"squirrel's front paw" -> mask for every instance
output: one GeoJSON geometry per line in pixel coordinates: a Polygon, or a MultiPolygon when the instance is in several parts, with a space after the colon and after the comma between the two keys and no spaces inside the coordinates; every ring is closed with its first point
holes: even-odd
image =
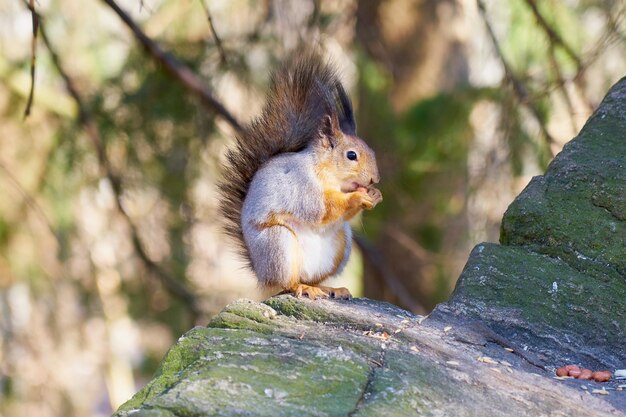
{"type": "Polygon", "coordinates": [[[373,207],[373,201],[364,188],[362,190],[360,189],[351,193],[350,194],[348,202],[348,210],[361,209],[369,209],[373,207]]]}
{"type": "Polygon", "coordinates": [[[373,199],[372,198],[369,194],[369,192],[364,192],[358,191],[359,201],[361,210],[362,209],[371,209],[373,208],[375,204],[373,199]]]}
{"type": "Polygon", "coordinates": [[[383,199],[381,191],[376,188],[372,187],[370,187],[367,192],[367,195],[371,198],[372,204],[369,208],[373,208],[374,207],[378,204],[383,201],[383,199]]]}

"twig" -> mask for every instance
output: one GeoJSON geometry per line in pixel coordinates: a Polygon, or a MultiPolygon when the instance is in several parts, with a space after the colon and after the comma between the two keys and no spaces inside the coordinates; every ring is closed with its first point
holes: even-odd
{"type": "MultiPolygon", "coordinates": [[[[583,75],[586,68],[581,59],[575,52],[571,46],[559,35],[540,12],[537,5],[536,0],[525,0],[531,10],[538,24],[547,35],[551,50],[550,52],[554,57],[554,48],[559,47],[566,53],[575,64],[576,68],[576,74],[573,78],[574,84],[578,90],[585,104],[588,107],[589,111],[592,107],[585,94],[585,87],[583,81],[583,75]]],[[[556,58],[552,60],[556,62],[556,58]]]]}
{"type": "Polygon", "coordinates": [[[416,260],[423,262],[430,258],[428,252],[423,248],[413,239],[404,232],[397,227],[392,226],[385,229],[387,234],[394,239],[399,244],[411,253],[416,260]]]}
{"type": "Polygon", "coordinates": [[[41,37],[51,56],[52,62],[64,81],[67,90],[77,104],[79,115],[79,120],[96,151],[101,172],[111,183],[115,198],[117,208],[129,227],[135,251],[149,273],[157,278],[170,293],[183,301],[189,309],[194,321],[202,312],[198,301],[193,293],[182,283],[167,273],[156,263],[148,257],[140,240],[137,228],[128,214],[123,207],[121,197],[121,181],[113,172],[110,162],[105,152],[104,145],[97,126],[93,118],[87,109],[72,79],[64,70],[59,57],[56,51],[51,44],[42,24],[40,24],[41,37]]]}
{"type": "Polygon", "coordinates": [[[526,2],[530,8],[537,22],[547,35],[551,43],[552,43],[560,47],[574,62],[576,64],[577,72],[581,72],[583,67],[581,59],[576,54],[571,46],[565,42],[563,38],[554,30],[539,11],[535,0],[526,0],[526,2]]]}
{"type": "Polygon", "coordinates": [[[32,20],[32,28],[33,34],[31,44],[31,64],[30,69],[31,83],[30,90],[27,103],[24,114],[24,118],[27,118],[30,114],[32,105],[34,98],[36,68],[37,37],[39,25],[39,19],[38,15],[35,10],[35,0],[30,0],[29,9],[31,10],[32,20]]]}
{"type": "Polygon", "coordinates": [[[551,43],[549,47],[549,59],[557,80],[557,89],[561,91],[563,97],[566,105],[570,114],[570,119],[572,128],[574,133],[577,132],[577,127],[575,119],[575,110],[571,99],[566,87],[566,82],[564,78],[559,65],[556,57],[554,45],[551,43]]]}
{"type": "Polygon", "coordinates": [[[199,0],[207,16],[208,21],[211,32],[215,42],[216,47],[217,47],[220,58],[221,64],[225,66],[228,64],[227,57],[220,38],[217,33],[215,27],[213,23],[212,16],[209,9],[204,0],[199,0]]]}
{"type": "Polygon", "coordinates": [[[386,284],[397,298],[408,308],[412,311],[418,314],[424,314],[428,311],[422,305],[410,296],[410,294],[399,279],[387,265],[383,258],[380,254],[364,237],[354,234],[353,239],[369,262],[377,271],[386,284]]]}
{"type": "Polygon", "coordinates": [[[478,9],[484,22],[489,36],[492,42],[497,55],[503,65],[506,80],[510,83],[516,96],[521,104],[526,107],[536,120],[547,144],[547,149],[551,157],[555,157],[551,145],[556,142],[548,131],[547,127],[538,109],[533,103],[523,83],[517,78],[509,64],[505,58],[486,14],[486,9],[482,0],[477,0],[478,9]]]}
{"type": "Polygon", "coordinates": [[[59,243],[59,238],[51,223],[42,208],[35,199],[20,183],[16,177],[11,173],[4,163],[0,162],[0,169],[9,180],[9,181],[22,197],[24,203],[39,217],[41,221],[48,229],[51,234],[55,239],[58,245],[59,243]]]}
{"type": "Polygon", "coordinates": [[[129,28],[133,33],[136,39],[143,45],[150,56],[154,59],[169,73],[177,79],[190,91],[199,98],[203,105],[216,113],[226,120],[237,132],[242,132],[243,128],[241,123],[216,99],[200,79],[190,69],[171,54],[165,52],[150,38],[145,34],[126,12],[121,9],[114,0],[101,0],[105,3],[112,9],[129,28]]]}

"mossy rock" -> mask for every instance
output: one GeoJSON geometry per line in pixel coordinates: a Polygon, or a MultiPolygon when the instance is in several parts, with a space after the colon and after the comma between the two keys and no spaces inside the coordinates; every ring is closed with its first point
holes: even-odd
{"type": "Polygon", "coordinates": [[[450,301],[437,307],[433,316],[449,321],[439,315],[479,320],[512,344],[540,355],[545,366],[559,366],[563,364],[577,363],[593,369],[613,369],[626,367],[626,351],[623,347],[626,330],[626,316],[624,310],[626,298],[626,284],[623,278],[608,275],[593,277],[576,269],[563,260],[531,251],[524,247],[504,246],[493,244],[481,244],[474,249],[462,274],[461,279],[450,301]]]}
{"type": "Polygon", "coordinates": [[[503,219],[501,229],[501,244],[527,246],[538,252],[561,258],[580,271],[596,276],[603,273],[626,278],[626,78],[622,80],[610,90],[600,107],[592,116],[576,138],[568,143],[550,165],[544,176],[535,177],[509,207],[503,219]]]}
{"type": "Polygon", "coordinates": [[[190,416],[503,416],[626,416],[626,396],[615,380],[607,383],[554,379],[554,368],[571,362],[595,369],[626,368],[626,307],[626,79],[622,79],[611,91],[580,133],[553,161],[545,175],[534,179],[508,209],[502,223],[501,244],[480,244],[474,249],[449,301],[438,306],[428,318],[417,316],[386,303],[362,299],[348,301],[296,299],[286,294],[261,303],[243,300],[230,304],[205,327],[192,328],[170,349],[154,379],[116,412],[115,416],[185,417],[190,416]],[[592,394],[597,389],[609,395],[592,394]]]}
{"type": "Polygon", "coordinates": [[[166,356],[156,377],[116,412],[117,417],[134,416],[324,416],[434,416],[439,415],[482,416],[539,415],[557,409],[568,415],[577,415],[583,406],[590,416],[617,413],[615,407],[596,398],[581,401],[578,389],[554,382],[548,373],[543,379],[536,376],[538,369],[522,357],[489,342],[478,332],[471,339],[483,342],[468,344],[468,329],[448,328],[443,321],[428,320],[387,304],[364,299],[348,301],[301,300],[286,295],[269,299],[265,305],[244,300],[231,304],[205,328],[197,327],[181,337],[166,356]],[[494,364],[477,360],[486,356],[494,358],[494,364]],[[283,311],[293,313],[295,308],[301,318],[286,315],[283,311]],[[269,321],[259,328],[259,322],[248,317],[269,321]]]}
{"type": "Polygon", "coordinates": [[[541,354],[547,364],[576,363],[598,369],[626,368],[626,350],[623,343],[626,330],[626,77],[610,90],[606,97],[576,138],[569,142],[549,166],[545,175],[534,178],[509,207],[502,220],[500,245],[480,244],[472,252],[451,299],[436,309],[435,316],[450,316],[476,319],[511,342],[541,354]]]}

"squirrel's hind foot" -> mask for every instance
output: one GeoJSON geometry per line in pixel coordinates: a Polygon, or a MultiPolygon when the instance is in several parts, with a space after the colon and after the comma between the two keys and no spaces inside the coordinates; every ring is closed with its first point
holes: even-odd
{"type": "Polygon", "coordinates": [[[329,298],[329,294],[327,293],[319,287],[302,284],[297,284],[292,286],[289,290],[296,298],[300,298],[305,297],[311,299],[329,298]]]}
{"type": "Polygon", "coordinates": [[[352,296],[348,289],[343,287],[338,288],[319,286],[311,286],[303,284],[295,284],[287,291],[291,293],[297,298],[306,297],[310,299],[326,299],[324,298],[344,299],[348,300],[352,298],[352,296]]]}
{"type": "Polygon", "coordinates": [[[350,292],[347,288],[343,287],[336,288],[330,287],[319,287],[328,294],[330,298],[339,299],[349,300],[353,298],[350,292]]]}

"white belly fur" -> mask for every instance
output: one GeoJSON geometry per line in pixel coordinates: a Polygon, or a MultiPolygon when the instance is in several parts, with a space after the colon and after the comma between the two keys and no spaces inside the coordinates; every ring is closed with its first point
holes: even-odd
{"type": "Polygon", "coordinates": [[[313,229],[303,226],[298,227],[296,232],[300,246],[302,258],[302,270],[300,274],[300,278],[301,282],[306,284],[318,279],[322,275],[326,275],[331,272],[336,267],[335,263],[340,240],[336,238],[337,230],[343,226],[339,225],[330,227],[323,229],[313,229]]]}

